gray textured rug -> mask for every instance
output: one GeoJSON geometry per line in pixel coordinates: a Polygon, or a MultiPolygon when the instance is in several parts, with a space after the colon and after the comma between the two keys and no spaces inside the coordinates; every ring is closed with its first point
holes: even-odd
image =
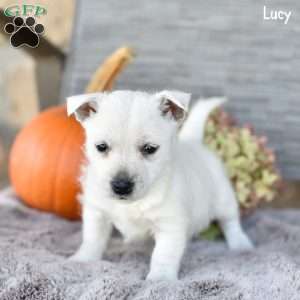
{"type": "Polygon", "coordinates": [[[183,261],[179,282],[147,282],[143,280],[147,272],[151,248],[146,244],[123,245],[118,237],[114,238],[103,261],[85,264],[67,261],[66,257],[73,253],[80,242],[80,223],[63,220],[54,216],[25,208],[10,196],[0,194],[0,299],[128,299],[223,299],[300,299],[300,210],[275,211],[271,210],[258,212],[247,219],[244,224],[251,237],[257,245],[257,249],[250,253],[236,253],[228,251],[223,241],[212,242],[200,240],[196,240],[190,243],[183,261]]]}

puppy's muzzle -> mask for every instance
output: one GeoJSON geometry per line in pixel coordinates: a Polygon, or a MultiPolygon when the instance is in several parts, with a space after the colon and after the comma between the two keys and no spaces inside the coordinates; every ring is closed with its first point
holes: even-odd
{"type": "Polygon", "coordinates": [[[134,184],[133,180],[126,174],[123,173],[119,174],[111,181],[111,186],[112,190],[116,195],[121,196],[128,196],[131,194],[132,194],[134,188],[134,184]]]}

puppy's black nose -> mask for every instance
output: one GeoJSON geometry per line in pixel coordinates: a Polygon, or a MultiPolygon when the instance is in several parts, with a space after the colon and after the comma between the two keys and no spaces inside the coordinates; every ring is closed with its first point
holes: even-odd
{"type": "Polygon", "coordinates": [[[117,176],[111,181],[111,187],[114,193],[120,196],[127,196],[131,194],[133,190],[134,186],[134,182],[127,176],[121,175],[117,176]]]}

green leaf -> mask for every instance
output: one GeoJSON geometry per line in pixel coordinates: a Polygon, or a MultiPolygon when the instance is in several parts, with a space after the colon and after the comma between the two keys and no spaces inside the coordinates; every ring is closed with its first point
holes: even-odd
{"type": "Polygon", "coordinates": [[[200,233],[200,237],[204,239],[212,241],[222,237],[223,236],[219,226],[217,223],[212,223],[207,229],[200,233]]]}

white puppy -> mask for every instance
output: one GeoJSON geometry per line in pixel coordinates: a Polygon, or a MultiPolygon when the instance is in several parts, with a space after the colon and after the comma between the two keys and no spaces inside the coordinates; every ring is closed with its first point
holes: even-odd
{"type": "Polygon", "coordinates": [[[165,91],[155,94],[127,91],[117,91],[110,93],[101,93],[81,95],[68,98],[68,114],[74,114],[85,130],[86,136],[85,151],[87,160],[81,180],[82,188],[81,200],[83,207],[83,241],[81,247],[72,258],[81,261],[100,260],[105,250],[114,224],[127,240],[154,236],[155,246],[152,256],[150,270],[147,279],[155,280],[164,279],[171,280],[177,278],[181,259],[189,238],[207,228],[212,220],[218,220],[230,249],[241,250],[251,249],[252,245],[241,227],[237,202],[232,188],[220,160],[203,145],[202,141],[205,122],[209,112],[221,103],[225,99],[213,99],[209,101],[198,101],[186,120],[190,95],[181,92],[165,91]]]}

